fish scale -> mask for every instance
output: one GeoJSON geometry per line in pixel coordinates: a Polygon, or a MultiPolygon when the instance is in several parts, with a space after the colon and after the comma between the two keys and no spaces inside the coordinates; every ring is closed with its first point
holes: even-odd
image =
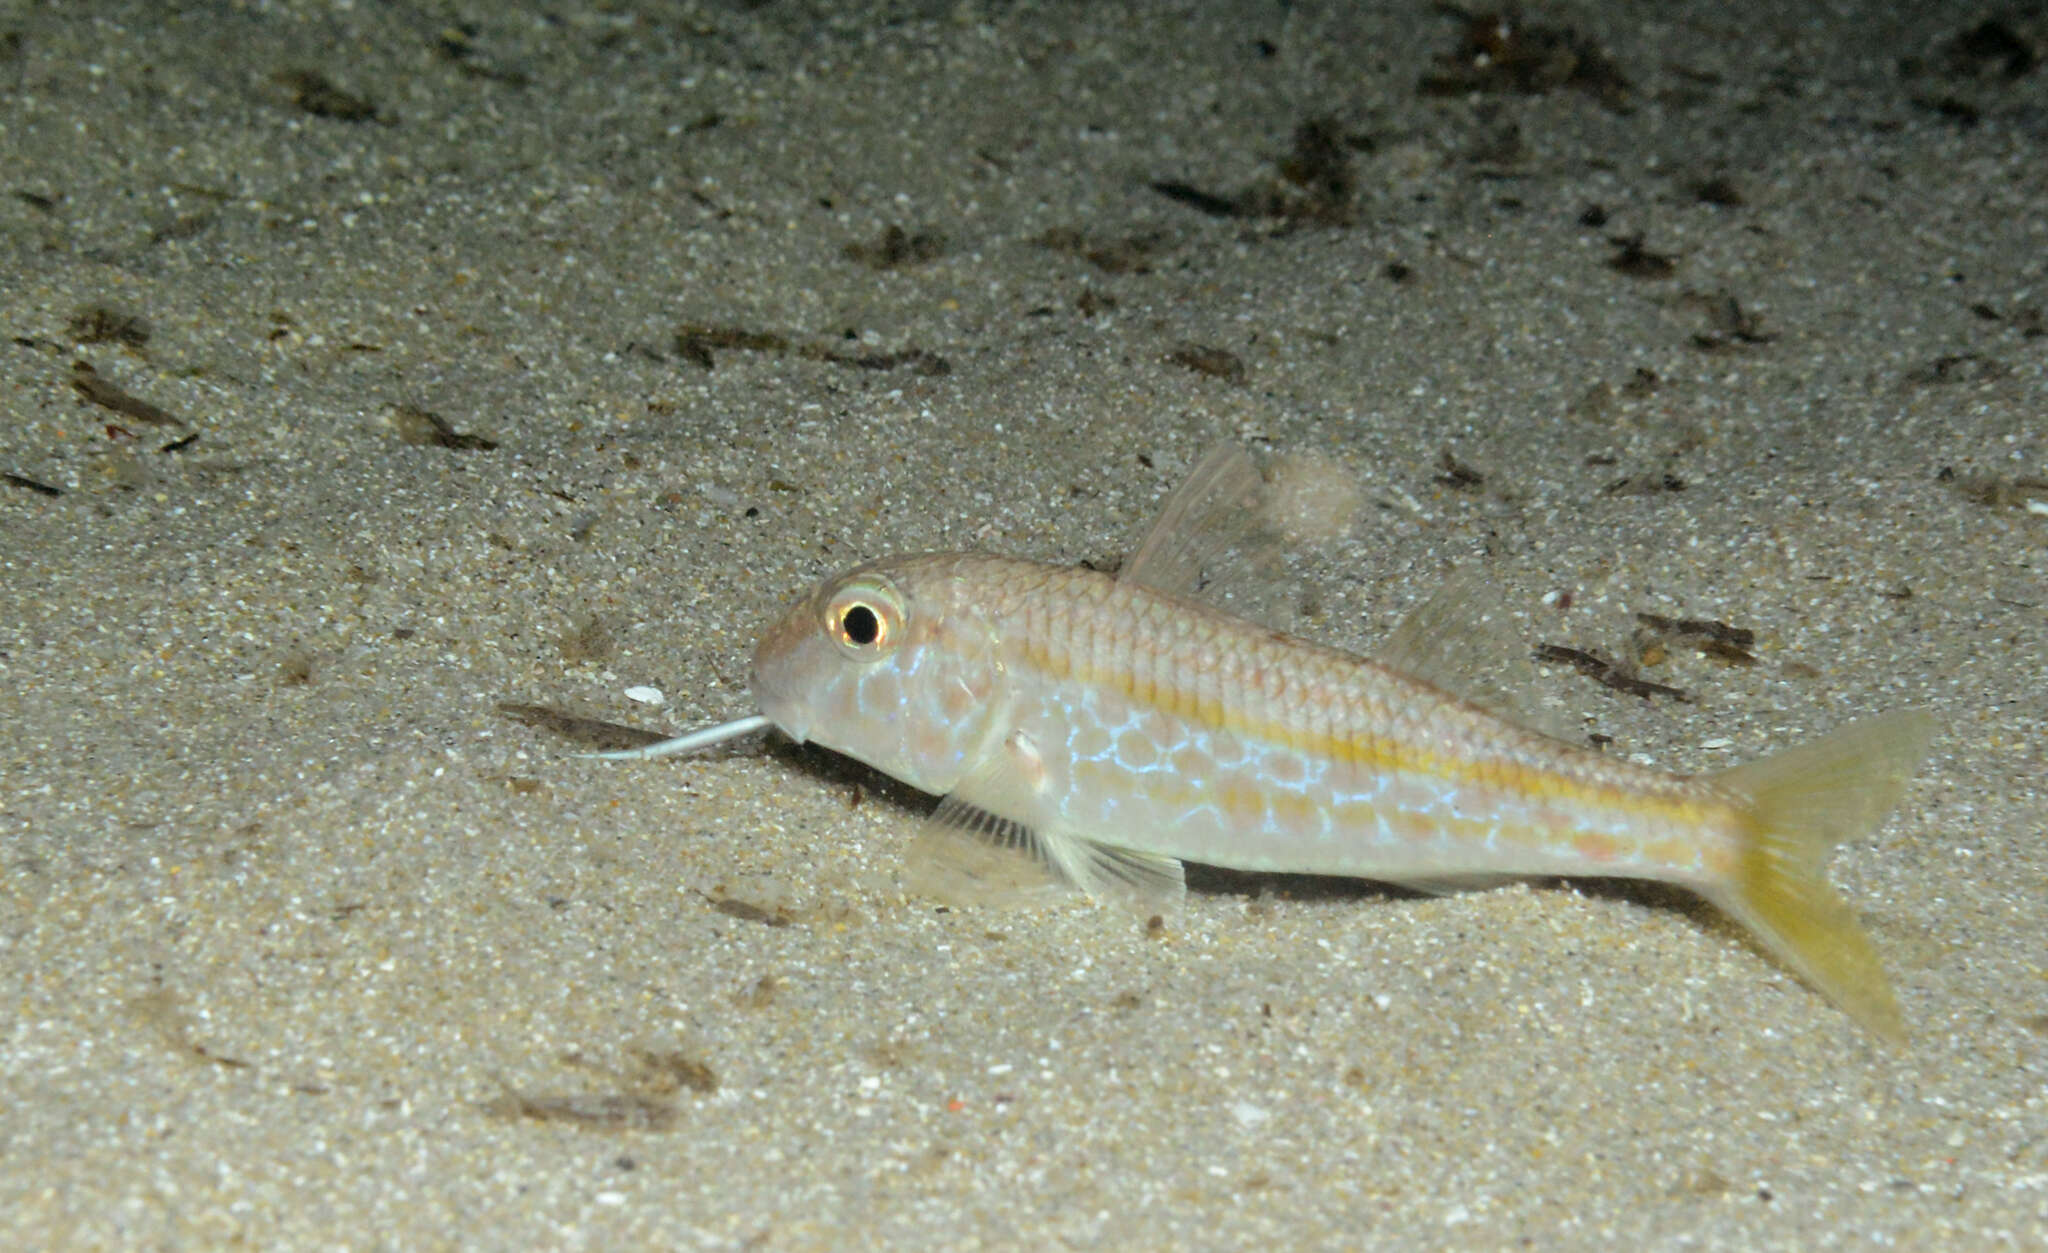
{"type": "Polygon", "coordinates": [[[1740,812],[1713,785],[1607,758],[1519,728],[1444,692],[1364,659],[1217,614],[1203,605],[1088,571],[983,555],[939,556],[892,565],[890,577],[907,590],[949,584],[1001,621],[1011,726],[1037,746],[1063,824],[1125,847],[1238,869],[1295,871],[1402,880],[1435,880],[1453,858],[1460,874],[1617,874],[1688,882],[1731,864],[1740,812]]]}

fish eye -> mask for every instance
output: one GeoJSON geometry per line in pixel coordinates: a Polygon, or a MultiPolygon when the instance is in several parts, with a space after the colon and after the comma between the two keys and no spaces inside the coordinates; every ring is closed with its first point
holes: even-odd
{"type": "Polygon", "coordinates": [[[871,606],[857,602],[845,607],[841,612],[839,623],[839,632],[842,639],[851,644],[865,646],[877,643],[884,632],[881,622],[871,606]]]}
{"type": "Polygon", "coordinates": [[[870,579],[862,579],[842,588],[828,603],[826,618],[828,633],[846,655],[861,660],[872,660],[895,648],[902,626],[900,597],[892,586],[870,579]]]}

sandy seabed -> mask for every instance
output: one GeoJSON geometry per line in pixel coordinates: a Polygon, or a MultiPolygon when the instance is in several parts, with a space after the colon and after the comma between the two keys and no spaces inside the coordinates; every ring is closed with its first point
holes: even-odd
{"type": "Polygon", "coordinates": [[[538,7],[318,3],[6,5],[0,28],[0,1215],[19,1247],[2006,1248],[2048,1244],[2048,319],[2048,24],[2038,5],[1532,3],[1509,28],[1423,4],[571,4],[538,7]],[[1691,698],[1629,694],[1552,666],[1533,695],[1576,733],[1683,772],[1724,768],[1888,708],[1928,708],[1947,728],[1902,806],[1831,865],[1890,967],[1914,1036],[1884,1048],[1699,903],[1661,887],[1574,880],[1432,899],[1351,882],[1197,873],[1185,913],[1154,929],[1105,909],[943,910],[905,893],[903,852],[929,800],[833,755],[774,739],[668,763],[606,764],[512,704],[665,731],[743,715],[753,634],[818,576],[887,553],[972,547],[1060,561],[1113,562],[1182,472],[1217,438],[1342,465],[1365,500],[1345,535],[1295,554],[1303,633],[1363,652],[1452,569],[1482,569],[1528,641],[1628,657],[1644,612],[1753,630],[1748,666],[1678,643],[1641,675],[1691,698]]]}

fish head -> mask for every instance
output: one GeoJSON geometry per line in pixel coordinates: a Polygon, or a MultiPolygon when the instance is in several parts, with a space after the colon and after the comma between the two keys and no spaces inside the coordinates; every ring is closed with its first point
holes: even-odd
{"type": "Polygon", "coordinates": [[[914,558],[866,565],[828,580],[790,608],[762,637],[754,655],[750,683],[759,710],[794,741],[817,743],[862,761],[920,789],[942,794],[953,789],[984,749],[993,730],[1003,725],[1005,705],[996,626],[943,558],[914,558]]]}

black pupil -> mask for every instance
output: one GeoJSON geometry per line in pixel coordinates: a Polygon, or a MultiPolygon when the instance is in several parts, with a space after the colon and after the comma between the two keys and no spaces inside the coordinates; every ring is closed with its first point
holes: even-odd
{"type": "Polygon", "coordinates": [[[880,634],[880,623],[874,611],[866,605],[857,604],[848,608],[842,616],[841,625],[845,638],[855,644],[864,646],[874,643],[880,634]]]}

